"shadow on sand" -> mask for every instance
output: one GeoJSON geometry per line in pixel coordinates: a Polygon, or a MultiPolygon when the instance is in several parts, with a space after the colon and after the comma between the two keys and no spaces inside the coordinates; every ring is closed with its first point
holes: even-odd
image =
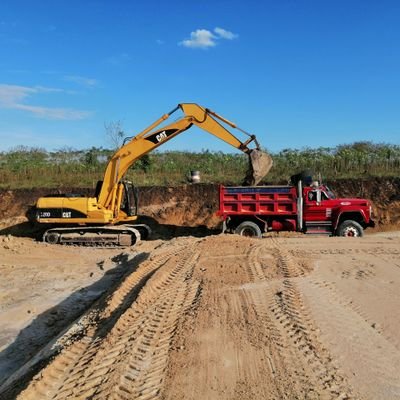
{"type": "Polygon", "coordinates": [[[155,240],[159,239],[164,240],[170,240],[177,237],[204,237],[212,235],[217,235],[221,233],[221,229],[209,228],[205,225],[193,226],[183,226],[168,224],[161,224],[157,222],[154,218],[146,216],[142,216],[138,218],[138,223],[146,224],[152,229],[152,234],[149,240],[155,240]]]}
{"type": "MultiPolygon", "coordinates": [[[[153,217],[141,216],[136,223],[147,224],[152,229],[152,236],[147,240],[155,240],[159,239],[164,240],[170,240],[176,237],[186,237],[190,236],[195,237],[204,237],[221,233],[221,229],[213,229],[203,225],[191,227],[192,226],[183,226],[168,224],[159,224],[153,217]]],[[[17,237],[27,237],[32,238],[38,241],[41,241],[45,230],[55,226],[49,225],[33,225],[30,221],[20,223],[1,229],[0,230],[0,236],[9,235],[17,237]]]]}
{"type": "MultiPolygon", "coordinates": [[[[128,253],[121,253],[111,259],[117,265],[105,273],[101,279],[89,286],[80,289],[74,292],[58,304],[50,308],[36,317],[29,325],[20,331],[14,342],[0,353],[0,396],[2,400],[13,399],[25,388],[32,377],[49,362],[49,359],[39,360],[14,381],[12,375],[22,367],[53,339],[59,335],[96,302],[95,309],[100,310],[106,306],[107,295],[103,296],[106,291],[110,293],[117,288],[123,278],[137,269],[140,263],[148,258],[149,253],[141,253],[130,259],[128,253]]],[[[95,332],[95,336],[106,335],[119,317],[129,306],[136,297],[141,287],[145,282],[140,282],[140,284],[127,294],[124,301],[99,325],[99,329],[95,332]]],[[[102,269],[104,262],[99,262],[93,267],[102,269]]],[[[151,276],[146,276],[146,281],[151,276]]]]}

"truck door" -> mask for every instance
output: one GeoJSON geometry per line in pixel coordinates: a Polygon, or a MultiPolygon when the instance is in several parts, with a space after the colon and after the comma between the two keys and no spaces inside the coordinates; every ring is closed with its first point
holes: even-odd
{"type": "Polygon", "coordinates": [[[304,221],[318,221],[325,222],[331,220],[331,216],[327,211],[327,201],[328,199],[325,193],[319,189],[312,189],[304,193],[304,221]]]}

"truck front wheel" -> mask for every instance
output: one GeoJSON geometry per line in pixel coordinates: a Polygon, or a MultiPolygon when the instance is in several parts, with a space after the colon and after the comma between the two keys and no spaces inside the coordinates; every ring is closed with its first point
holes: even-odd
{"type": "Polygon", "coordinates": [[[338,236],[351,237],[362,237],[363,235],[363,229],[361,225],[355,221],[351,220],[347,220],[340,224],[337,230],[337,234],[338,236]]]}
{"type": "Polygon", "coordinates": [[[262,233],[260,228],[256,223],[249,221],[244,221],[246,222],[242,222],[235,230],[235,233],[240,235],[242,236],[260,238],[262,237],[262,233]]]}

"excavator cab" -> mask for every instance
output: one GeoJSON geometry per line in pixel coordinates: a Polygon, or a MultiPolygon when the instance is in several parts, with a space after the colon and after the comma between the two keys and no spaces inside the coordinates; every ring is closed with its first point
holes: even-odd
{"type": "MultiPolygon", "coordinates": [[[[121,201],[120,210],[126,213],[127,216],[136,216],[138,212],[138,189],[134,186],[132,182],[128,181],[122,181],[119,185],[123,186],[123,195],[121,201]]],[[[103,185],[103,181],[98,181],[96,187],[94,196],[98,200],[103,185]]]]}
{"type": "Polygon", "coordinates": [[[124,194],[123,199],[121,203],[121,210],[125,212],[128,216],[134,216],[138,214],[138,189],[134,186],[132,182],[128,181],[124,181],[122,182],[124,189],[124,194]]]}

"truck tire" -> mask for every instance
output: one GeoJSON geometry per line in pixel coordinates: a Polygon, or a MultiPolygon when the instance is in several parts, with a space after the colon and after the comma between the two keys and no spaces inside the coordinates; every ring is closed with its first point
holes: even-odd
{"type": "Polygon", "coordinates": [[[337,230],[337,236],[350,237],[362,237],[363,235],[363,229],[361,225],[355,221],[351,220],[347,220],[347,221],[342,222],[339,226],[337,230]]]}
{"type": "Polygon", "coordinates": [[[235,233],[239,235],[249,237],[260,238],[262,237],[262,233],[260,228],[256,223],[249,221],[244,221],[235,229],[235,233]]]}

